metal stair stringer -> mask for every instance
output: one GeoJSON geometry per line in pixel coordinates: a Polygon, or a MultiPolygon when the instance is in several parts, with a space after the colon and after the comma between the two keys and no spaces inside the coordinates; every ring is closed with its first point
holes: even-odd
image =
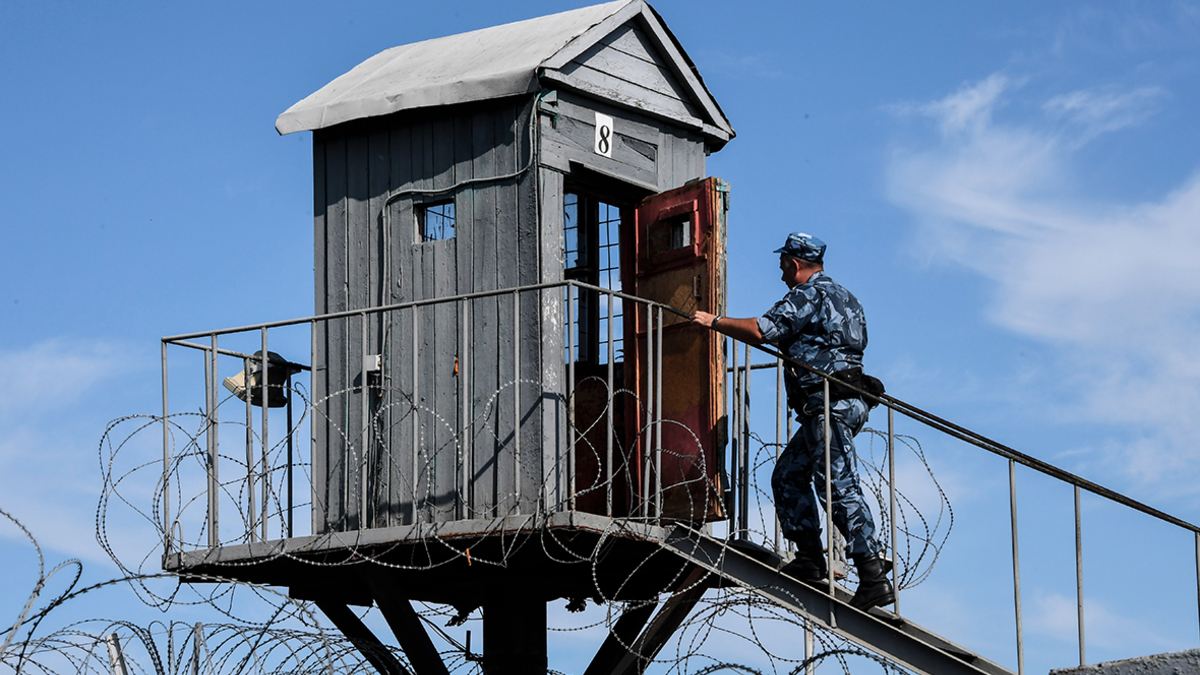
{"type": "Polygon", "coordinates": [[[848,605],[849,594],[839,587],[841,598],[835,598],[780,573],[775,568],[730,547],[724,542],[681,526],[675,526],[662,544],[664,548],[714,574],[727,583],[754,593],[899,665],[924,675],[1015,675],[1012,671],[924,629],[908,620],[877,608],[865,613],[848,605]]]}

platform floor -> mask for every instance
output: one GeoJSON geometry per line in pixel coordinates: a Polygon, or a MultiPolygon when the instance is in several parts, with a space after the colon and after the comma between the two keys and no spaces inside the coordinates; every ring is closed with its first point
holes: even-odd
{"type": "Polygon", "coordinates": [[[562,512],[540,517],[528,516],[424,524],[334,533],[239,544],[165,555],[163,569],[180,574],[190,583],[237,581],[288,588],[289,596],[306,600],[331,599],[364,607],[372,603],[372,588],[387,588],[405,599],[464,606],[502,590],[534,594],[547,601],[558,599],[609,601],[649,600],[674,587],[691,566],[661,547],[670,529],[630,519],[616,519],[579,512],[562,512]]]}

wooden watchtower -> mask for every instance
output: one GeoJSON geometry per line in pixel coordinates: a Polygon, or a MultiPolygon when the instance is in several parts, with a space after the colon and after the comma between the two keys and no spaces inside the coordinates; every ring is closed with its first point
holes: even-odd
{"type": "MultiPolygon", "coordinates": [[[[277,538],[254,535],[255,522],[267,533],[270,517],[250,514],[248,539],[223,539],[210,512],[210,548],[168,552],[166,568],[287,587],[293,597],[314,600],[381,670],[401,672],[347,606],[376,604],[386,616],[416,672],[446,672],[408,601],[450,603],[463,614],[483,607],[485,664],[490,674],[545,672],[546,601],[650,599],[681,586],[686,567],[654,543],[662,523],[702,524],[724,518],[725,362],[718,342],[671,310],[723,311],[726,183],[705,176],[705,156],[722,148],[735,133],[687,55],[658,14],[642,0],[620,1],[393,48],[370,58],[278,116],[279,133],[313,132],[315,306],[308,396],[311,437],[311,533],[277,538]]],[[[279,470],[258,476],[264,503],[280,503],[279,470]]],[[[281,386],[285,373],[266,362],[268,386],[281,386]]],[[[292,528],[290,502],[277,516],[292,528]]]]}

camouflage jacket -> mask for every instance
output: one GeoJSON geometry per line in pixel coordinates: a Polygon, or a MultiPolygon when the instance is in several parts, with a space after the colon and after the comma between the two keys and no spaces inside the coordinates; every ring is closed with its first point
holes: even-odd
{"type": "MultiPolygon", "coordinates": [[[[790,289],[786,295],[757,321],[765,341],[775,344],[784,354],[824,372],[833,373],[852,368],[861,368],[863,355],[868,339],[864,311],[857,299],[847,290],[819,271],[806,282],[790,289]]],[[[820,376],[797,368],[786,368],[785,377],[788,400],[794,407],[804,400],[802,390],[822,383],[820,376]]]]}

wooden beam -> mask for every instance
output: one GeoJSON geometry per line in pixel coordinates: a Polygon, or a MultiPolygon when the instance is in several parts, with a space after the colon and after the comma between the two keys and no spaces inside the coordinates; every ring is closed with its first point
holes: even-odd
{"type": "Polygon", "coordinates": [[[412,675],[391,652],[349,608],[345,603],[328,600],[316,600],[317,606],[354,645],[381,675],[412,675]]]}

